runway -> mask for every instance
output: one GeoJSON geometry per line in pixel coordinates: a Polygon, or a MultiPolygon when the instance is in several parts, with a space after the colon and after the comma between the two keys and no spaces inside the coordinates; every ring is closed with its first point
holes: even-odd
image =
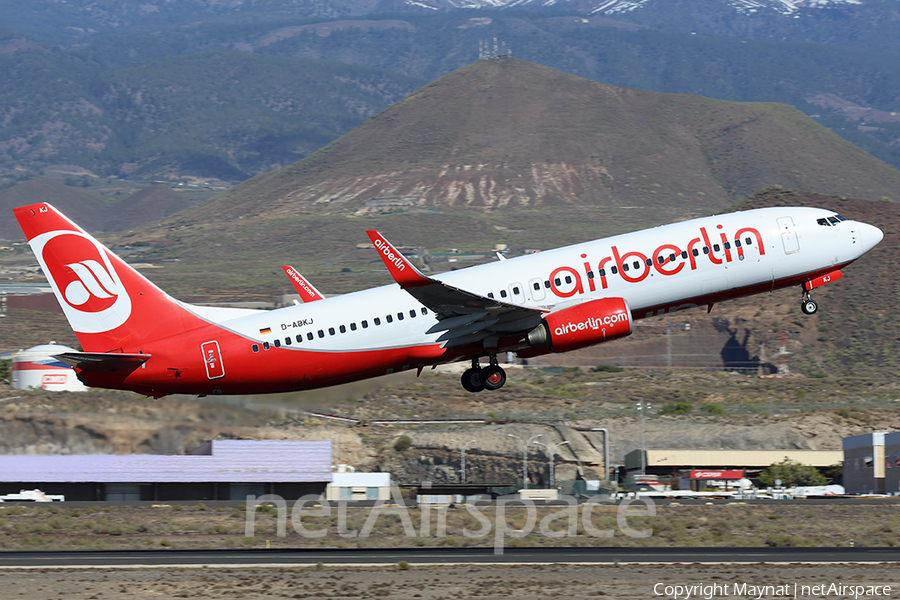
{"type": "Polygon", "coordinates": [[[266,566],[343,565],[348,566],[389,565],[405,561],[411,564],[580,564],[777,563],[900,563],[900,548],[737,548],[733,547],[673,548],[535,548],[507,548],[503,554],[495,554],[492,548],[403,548],[322,550],[318,549],[174,550],[92,551],[44,551],[0,552],[0,569],[31,568],[128,567],[266,566]]]}

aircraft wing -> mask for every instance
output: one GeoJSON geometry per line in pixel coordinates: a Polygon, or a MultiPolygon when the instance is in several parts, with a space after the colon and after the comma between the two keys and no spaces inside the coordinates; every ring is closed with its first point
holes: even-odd
{"type": "Polygon", "coordinates": [[[413,265],[377,231],[371,230],[366,232],[395,281],[411,295],[437,315],[439,323],[429,329],[428,333],[444,332],[438,339],[448,347],[460,346],[494,336],[507,336],[526,333],[538,325],[544,313],[549,311],[506,303],[461,289],[424,275],[413,265]]]}

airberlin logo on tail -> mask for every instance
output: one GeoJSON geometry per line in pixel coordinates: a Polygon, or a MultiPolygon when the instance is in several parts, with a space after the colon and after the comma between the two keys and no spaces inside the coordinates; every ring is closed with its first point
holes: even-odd
{"type": "Polygon", "coordinates": [[[395,265],[399,272],[405,270],[405,263],[403,257],[394,253],[394,252],[390,245],[380,238],[376,238],[373,243],[376,248],[384,255],[387,261],[395,265]]]}
{"type": "Polygon", "coordinates": [[[66,316],[75,331],[81,333],[101,333],[117,328],[126,322],[131,313],[132,304],[105,248],[87,234],[80,231],[64,230],[40,234],[31,240],[30,244],[59,300],[66,316]]]}

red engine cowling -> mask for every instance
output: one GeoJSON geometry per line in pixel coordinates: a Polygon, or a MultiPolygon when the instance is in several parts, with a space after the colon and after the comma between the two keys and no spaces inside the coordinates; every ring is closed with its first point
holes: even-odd
{"type": "Polygon", "coordinates": [[[623,298],[602,298],[562,309],[546,316],[541,324],[527,334],[527,341],[530,346],[548,347],[553,352],[565,352],[627,336],[632,333],[632,317],[630,309],[623,298]]]}

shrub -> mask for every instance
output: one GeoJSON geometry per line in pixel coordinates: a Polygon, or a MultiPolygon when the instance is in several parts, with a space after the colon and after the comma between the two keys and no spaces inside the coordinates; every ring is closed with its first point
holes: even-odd
{"type": "Polygon", "coordinates": [[[827,479],[814,467],[805,465],[786,457],[782,462],[772,464],[761,472],[758,478],[761,484],[768,486],[774,486],[776,480],[781,480],[781,484],[786,487],[823,485],[827,484],[827,479]]]}
{"type": "Polygon", "coordinates": [[[703,404],[700,409],[711,415],[723,415],[727,414],[725,410],[718,404],[713,403],[709,404],[703,404]]]}
{"type": "Polygon", "coordinates": [[[402,571],[408,570],[411,568],[408,562],[406,561],[400,561],[397,566],[398,566],[398,570],[404,570],[402,571]]]}
{"type": "Polygon", "coordinates": [[[590,372],[601,373],[617,373],[625,371],[621,367],[610,365],[599,364],[589,370],[590,372]]]}
{"type": "Polygon", "coordinates": [[[413,441],[411,437],[407,435],[403,435],[397,439],[393,446],[394,450],[398,452],[402,452],[406,450],[411,446],[413,441]]]}
{"type": "Polygon", "coordinates": [[[663,406],[658,412],[662,415],[684,415],[689,414],[692,410],[692,405],[686,402],[680,402],[676,403],[669,403],[663,406]]]}

